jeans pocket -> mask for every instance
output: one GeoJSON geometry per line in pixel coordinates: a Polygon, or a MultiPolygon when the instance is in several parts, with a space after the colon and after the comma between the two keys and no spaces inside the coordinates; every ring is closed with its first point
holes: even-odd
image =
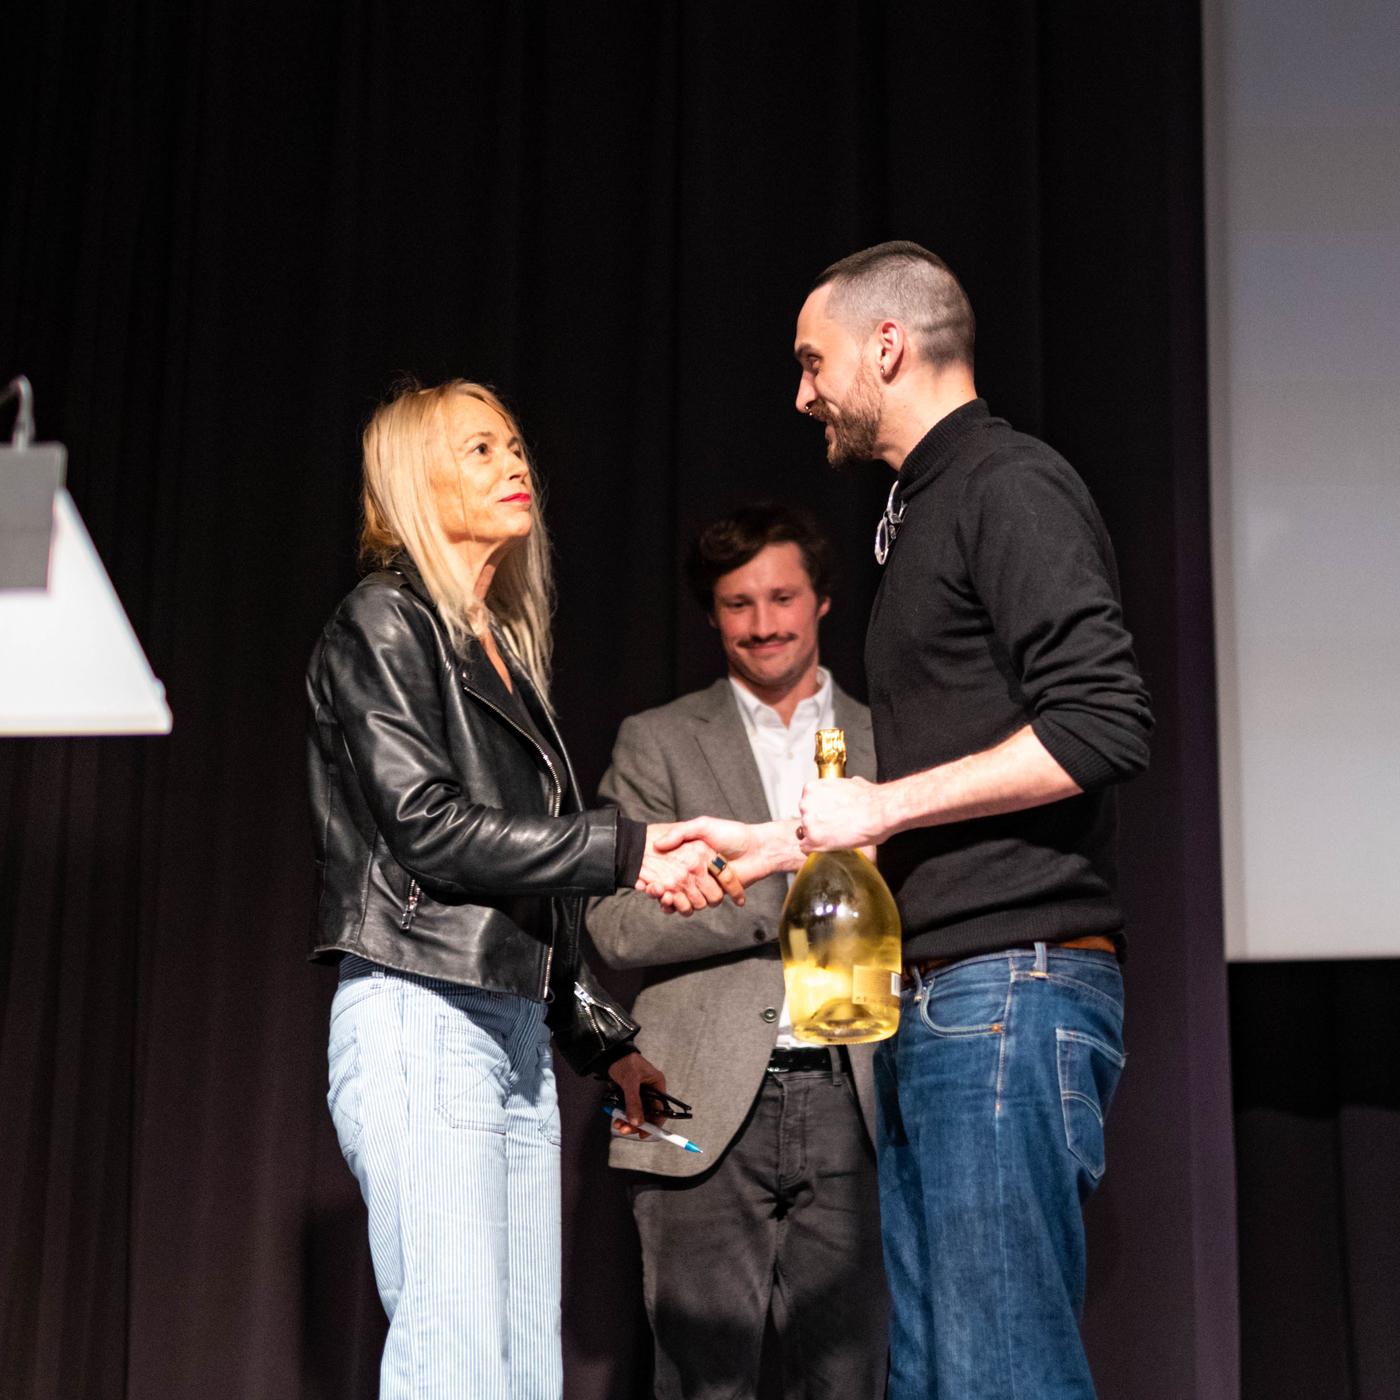
{"type": "Polygon", "coordinates": [[[1123,1053],[1099,1039],[1080,1031],[1061,1027],[1056,1030],[1058,1074],[1067,1147],[1095,1184],[1102,1177],[1105,1167],[1104,1121],[1126,1059],[1123,1053]]]}
{"type": "Polygon", "coordinates": [[[337,1022],[371,999],[385,994],[389,987],[389,980],[382,976],[366,975],[346,979],[339,983],[332,1002],[330,1021],[333,1033],[337,1022]]]}
{"type": "Polygon", "coordinates": [[[1010,990],[1010,982],[1004,977],[960,984],[957,979],[935,980],[918,1001],[919,1016],[924,1026],[934,1035],[945,1038],[975,1037],[999,1034],[1004,1030],[1010,990]]]}
{"type": "Polygon", "coordinates": [[[328,1049],[328,1085],[327,1102],[343,1156],[352,1165],[362,1135],[360,1053],[358,1040],[353,1029],[331,1040],[328,1049]]]}
{"type": "Polygon", "coordinates": [[[506,1052],[489,1030],[475,1023],[469,1015],[458,1007],[438,1018],[435,1041],[437,1065],[436,1080],[437,1111],[450,1127],[505,1133],[506,1127],[504,1079],[509,1067],[506,1052]]]}
{"type": "Polygon", "coordinates": [[[536,1122],[544,1140],[554,1147],[562,1147],[562,1123],[553,1070],[552,1052],[548,1040],[544,1040],[539,1047],[538,1094],[539,1112],[536,1122]]]}

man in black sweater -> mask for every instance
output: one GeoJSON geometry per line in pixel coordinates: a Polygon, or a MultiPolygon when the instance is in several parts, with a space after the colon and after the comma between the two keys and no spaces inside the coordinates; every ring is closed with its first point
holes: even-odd
{"type": "Polygon", "coordinates": [[[795,352],[802,372],[796,407],[823,423],[831,462],[882,460],[898,473],[875,542],[883,574],[870,621],[865,655],[880,781],[812,782],[803,794],[798,828],[701,822],[693,829],[732,857],[743,880],[797,863],[804,851],[876,845],[903,920],[905,975],[900,1030],[876,1055],[882,1226],[892,1305],[890,1400],[1027,1397],[1090,1400],[1094,1392],[1078,1331],[1085,1269],[1081,1206],[1104,1172],[1103,1121],[1122,1066],[1122,916],[1116,896],[1114,785],[1146,767],[1152,716],[1121,614],[1113,549],[1084,483],[1058,453],[991,415],[973,386],[973,311],[943,261],[914,243],[887,243],[847,258],[823,272],[799,314],[795,352]]]}

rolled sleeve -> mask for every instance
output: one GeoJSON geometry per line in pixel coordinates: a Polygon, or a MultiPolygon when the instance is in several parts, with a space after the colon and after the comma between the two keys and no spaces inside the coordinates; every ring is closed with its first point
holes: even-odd
{"type": "Polygon", "coordinates": [[[1137,668],[1118,597],[1116,574],[1107,535],[1082,482],[1061,460],[1010,451],[991,458],[970,475],[960,505],[958,535],[970,575],[1020,685],[1033,732],[1070,777],[1086,792],[1131,777],[1147,767],[1152,718],[1148,693],[1137,668]]]}

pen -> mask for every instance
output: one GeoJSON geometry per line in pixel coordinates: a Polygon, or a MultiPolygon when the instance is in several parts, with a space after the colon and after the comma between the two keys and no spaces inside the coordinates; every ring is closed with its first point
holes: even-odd
{"type": "MultiPolygon", "coordinates": [[[[700,1153],[704,1150],[682,1136],[659,1128],[648,1122],[643,1122],[640,1126],[632,1125],[643,1137],[666,1142],[689,1152],[700,1153]]],[[[613,1108],[603,1105],[600,1109],[605,1115],[624,1123],[629,1121],[625,1113],[621,1108],[613,1108]]]]}

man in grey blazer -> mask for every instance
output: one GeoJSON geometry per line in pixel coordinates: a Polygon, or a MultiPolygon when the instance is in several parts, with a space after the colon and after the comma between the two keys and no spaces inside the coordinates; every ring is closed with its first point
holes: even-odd
{"type": "MultiPolygon", "coordinates": [[[[777,932],[790,877],[778,873],[751,886],[744,908],[726,903],[681,920],[631,890],[591,902],[588,927],[604,961],[646,974],[635,1007],[642,1053],[666,1067],[669,1086],[695,1109],[684,1129],[702,1154],[622,1136],[611,1143],[611,1164],[625,1171],[642,1245],[645,1299],[656,1345],[655,1393],[659,1400],[715,1400],[757,1396],[763,1338],[770,1317],[781,1346],[785,1394],[815,1400],[874,1400],[883,1395],[886,1365],[886,1300],[880,1252],[871,1047],[831,1050],[796,1041],[787,1018],[777,932]]],[[[869,712],[837,687],[818,660],[818,627],[829,606],[829,546],[803,514],[784,507],[760,504],[708,525],[693,545],[688,566],[693,590],[719,633],[729,673],[709,687],[623,721],[599,795],[639,821],[668,821],[704,814],[757,823],[794,815],[803,783],[814,775],[814,730],[834,724],[846,731],[849,775],[875,776],[869,712]]]]}

